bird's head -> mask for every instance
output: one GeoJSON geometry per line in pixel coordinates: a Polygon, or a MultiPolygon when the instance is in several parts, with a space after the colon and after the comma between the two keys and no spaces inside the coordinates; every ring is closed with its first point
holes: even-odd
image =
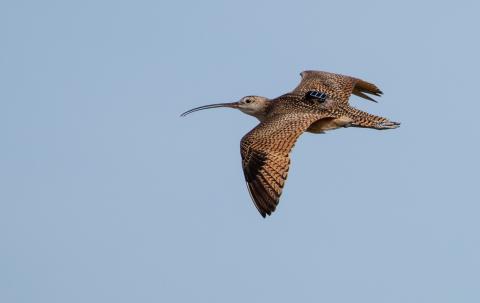
{"type": "Polygon", "coordinates": [[[265,117],[269,102],[269,98],[258,96],[247,96],[242,98],[238,101],[229,103],[220,103],[207,105],[194,108],[185,112],[180,115],[185,116],[193,112],[200,110],[221,107],[226,107],[238,109],[244,113],[255,117],[262,121],[265,117]]]}
{"type": "Polygon", "coordinates": [[[246,114],[256,117],[261,120],[266,113],[266,109],[268,106],[269,99],[265,97],[257,96],[247,96],[240,99],[237,103],[236,101],[239,110],[246,114]]]}

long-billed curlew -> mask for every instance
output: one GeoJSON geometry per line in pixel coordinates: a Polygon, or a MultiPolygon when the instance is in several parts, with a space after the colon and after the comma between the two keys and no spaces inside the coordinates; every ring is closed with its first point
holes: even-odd
{"type": "Polygon", "coordinates": [[[378,129],[393,129],[399,127],[400,123],[390,121],[385,118],[366,113],[350,106],[348,101],[351,94],[376,102],[368,94],[379,96],[383,94],[375,85],[353,77],[319,71],[305,71],[300,74],[302,79],[299,85],[291,92],[271,100],[267,98],[258,96],[246,96],[236,102],[214,104],[198,107],[185,112],[181,116],[200,110],[221,107],[235,108],[260,120],[259,124],[242,138],[240,143],[243,170],[249,193],[257,209],[263,217],[274,212],[279,201],[289,168],[290,161],[289,154],[297,139],[303,132],[320,133],[342,127],[360,127],[378,129]]]}

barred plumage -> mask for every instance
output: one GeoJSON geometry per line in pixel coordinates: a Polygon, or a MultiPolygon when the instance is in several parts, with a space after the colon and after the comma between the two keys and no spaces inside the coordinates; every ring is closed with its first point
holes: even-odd
{"type": "Polygon", "coordinates": [[[348,102],[351,93],[368,100],[377,102],[367,94],[379,96],[383,93],[375,85],[353,77],[318,71],[305,71],[301,73],[302,81],[293,91],[272,100],[258,96],[249,96],[242,98],[239,102],[214,104],[195,108],[182,114],[183,116],[195,111],[209,108],[222,107],[236,108],[259,119],[260,123],[242,138],[240,146],[242,161],[242,166],[248,190],[255,205],[262,216],[270,215],[276,209],[287,177],[290,163],[289,154],[299,136],[304,132],[320,133],[342,127],[361,127],[377,129],[390,129],[397,128],[400,124],[381,117],[364,112],[350,106],[348,102]]]}

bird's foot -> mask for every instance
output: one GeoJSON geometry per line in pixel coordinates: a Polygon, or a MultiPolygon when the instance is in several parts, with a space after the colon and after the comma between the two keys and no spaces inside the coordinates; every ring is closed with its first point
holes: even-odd
{"type": "Polygon", "coordinates": [[[380,130],[387,129],[394,129],[399,127],[401,123],[397,122],[390,121],[386,121],[386,122],[377,123],[375,126],[375,128],[380,130]]]}

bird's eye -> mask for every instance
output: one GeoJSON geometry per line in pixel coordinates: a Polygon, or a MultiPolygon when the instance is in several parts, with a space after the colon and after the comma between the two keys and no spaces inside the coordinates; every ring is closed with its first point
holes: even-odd
{"type": "Polygon", "coordinates": [[[252,102],[252,100],[250,99],[246,99],[245,102],[246,103],[248,104],[252,102]]]}

